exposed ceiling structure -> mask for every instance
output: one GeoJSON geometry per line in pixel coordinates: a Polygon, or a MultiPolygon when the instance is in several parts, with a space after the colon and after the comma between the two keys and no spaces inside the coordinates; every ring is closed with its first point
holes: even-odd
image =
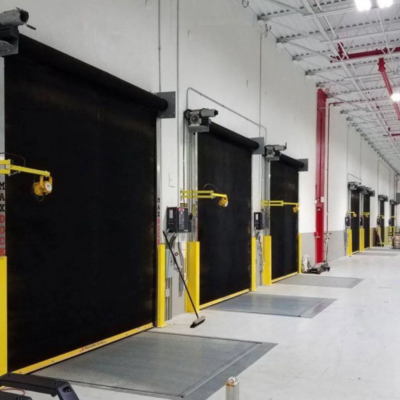
{"type": "Polygon", "coordinates": [[[398,105],[392,101],[390,95],[394,92],[400,92],[400,0],[394,0],[393,5],[388,8],[379,8],[376,0],[372,1],[373,7],[368,11],[359,12],[353,0],[252,0],[251,5],[253,9],[266,24],[277,40],[278,46],[285,48],[292,57],[294,63],[299,64],[305,71],[307,77],[315,81],[318,87],[323,88],[334,103],[333,107],[340,107],[343,115],[370,144],[396,171],[400,173],[400,110],[398,105]]]}

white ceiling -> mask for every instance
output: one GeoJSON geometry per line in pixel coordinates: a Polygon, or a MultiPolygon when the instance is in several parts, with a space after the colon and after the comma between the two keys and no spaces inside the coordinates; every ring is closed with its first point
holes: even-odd
{"type": "Polygon", "coordinates": [[[378,68],[378,59],[384,58],[387,72],[393,89],[400,91],[400,0],[395,0],[391,8],[379,9],[373,0],[374,6],[370,11],[360,12],[356,9],[354,0],[251,0],[251,7],[261,19],[265,21],[270,31],[276,38],[278,45],[286,49],[293,58],[293,61],[304,69],[308,78],[313,80],[324,89],[332,100],[342,103],[334,106],[342,109],[343,116],[360,132],[377,152],[398,172],[400,172],[400,121],[378,68]],[[364,54],[354,59],[355,54],[373,51],[379,49],[382,53],[372,55],[364,54]],[[342,45],[343,50],[339,60],[331,60],[339,55],[338,51],[342,45]]]}

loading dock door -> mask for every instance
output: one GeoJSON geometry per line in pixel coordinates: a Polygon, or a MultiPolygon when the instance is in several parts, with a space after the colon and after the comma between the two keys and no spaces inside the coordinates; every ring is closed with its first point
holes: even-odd
{"type": "Polygon", "coordinates": [[[385,230],[385,202],[380,200],[379,203],[379,213],[380,213],[379,217],[380,223],[379,228],[380,226],[381,243],[379,243],[380,246],[384,246],[384,244],[386,241],[385,235],[386,237],[385,230]]]}
{"type": "MultiPolygon", "coordinates": [[[[6,206],[7,217],[8,293],[8,370],[13,371],[89,345],[99,346],[103,340],[153,323],[155,311],[156,219],[155,211],[156,187],[156,112],[120,96],[111,90],[51,66],[51,62],[59,57],[72,64],[81,62],[45,46],[49,59],[38,60],[24,55],[32,40],[21,42],[20,55],[5,58],[6,151],[24,157],[28,166],[51,171],[54,181],[54,192],[41,202],[31,195],[32,176],[21,174],[7,179],[6,206]]],[[[85,65],[95,74],[100,73],[98,69],[85,65]]],[[[18,163],[23,162],[21,158],[10,155],[18,163]]]]}
{"type": "Polygon", "coordinates": [[[359,252],[359,246],[360,246],[359,242],[360,228],[360,193],[356,190],[352,190],[350,192],[351,200],[350,198],[351,206],[351,212],[356,214],[352,214],[351,220],[352,238],[352,245],[353,253],[359,252]]]}
{"type": "Polygon", "coordinates": [[[395,233],[396,227],[395,229],[396,224],[395,209],[395,204],[392,204],[392,200],[390,203],[390,219],[389,236],[388,241],[390,241],[393,237],[395,233]]]}
{"type": "Polygon", "coordinates": [[[363,215],[364,225],[365,234],[364,237],[364,245],[365,249],[370,248],[370,238],[371,234],[370,229],[370,196],[366,194],[364,195],[363,196],[363,203],[364,217],[363,215]]]}
{"type": "Polygon", "coordinates": [[[227,208],[218,207],[218,201],[202,200],[198,201],[198,237],[200,244],[200,305],[204,305],[249,289],[250,285],[251,253],[251,170],[252,156],[251,149],[218,134],[218,127],[214,123],[209,133],[198,133],[198,190],[213,190],[217,192],[228,194],[229,204],[227,208]]]}
{"type": "MultiPolygon", "coordinates": [[[[272,281],[297,272],[298,270],[298,213],[293,210],[294,206],[285,206],[281,207],[270,207],[270,232],[272,240],[272,281]]],[[[271,168],[270,199],[273,201],[280,201],[298,203],[299,199],[299,175],[298,168],[284,161],[283,157],[278,161],[271,162],[271,168]]]]}

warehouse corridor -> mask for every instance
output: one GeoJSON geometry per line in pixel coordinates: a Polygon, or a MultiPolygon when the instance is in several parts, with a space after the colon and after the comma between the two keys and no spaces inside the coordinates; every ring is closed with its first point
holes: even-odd
{"type": "Polygon", "coordinates": [[[400,0],[2,0],[0,10],[0,400],[42,400],[57,396],[59,400],[134,400],[139,399],[206,400],[400,400],[400,82],[400,0]]]}
{"type": "MultiPolygon", "coordinates": [[[[390,249],[375,248],[363,255],[340,259],[331,263],[331,272],[324,275],[331,277],[356,277],[363,280],[353,288],[335,288],[278,284],[268,287],[260,288],[259,293],[264,294],[323,297],[337,300],[313,319],[203,310],[208,322],[195,330],[188,328],[193,316],[187,314],[174,318],[165,328],[153,330],[158,332],[249,341],[277,343],[274,348],[239,375],[241,399],[297,400],[390,399],[400,399],[400,253],[390,249]]],[[[148,399],[150,396],[142,396],[128,392],[103,389],[86,385],[74,384],[74,389],[82,400],[109,400],[148,399]]],[[[209,398],[215,400],[225,400],[225,389],[221,388],[209,398]]],[[[36,394],[36,398],[46,399],[36,394]]]]}

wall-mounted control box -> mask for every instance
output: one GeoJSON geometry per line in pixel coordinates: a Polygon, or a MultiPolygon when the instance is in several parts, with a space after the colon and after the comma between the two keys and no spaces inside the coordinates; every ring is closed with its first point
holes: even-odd
{"type": "Polygon", "coordinates": [[[186,233],[190,231],[190,223],[189,216],[187,208],[179,207],[167,207],[167,228],[168,232],[175,233],[186,233]]]}
{"type": "Polygon", "coordinates": [[[261,212],[255,212],[254,215],[254,228],[257,230],[264,230],[266,226],[265,225],[265,214],[261,212]]]}

